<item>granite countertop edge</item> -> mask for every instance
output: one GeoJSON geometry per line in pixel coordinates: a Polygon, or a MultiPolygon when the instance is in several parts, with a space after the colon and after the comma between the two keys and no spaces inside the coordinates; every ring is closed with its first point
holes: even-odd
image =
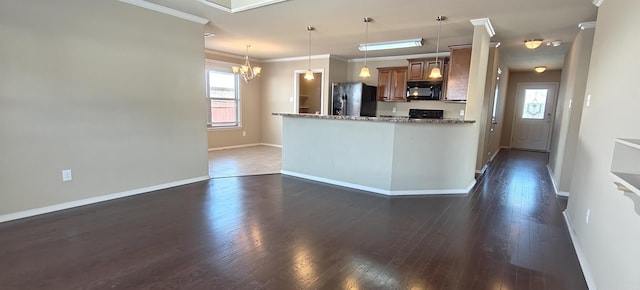
{"type": "Polygon", "coordinates": [[[475,123],[475,120],[453,119],[411,119],[407,117],[375,117],[353,116],[326,115],[312,114],[281,113],[275,112],[271,115],[277,116],[302,118],[319,119],[345,120],[364,121],[382,122],[399,123],[420,123],[443,124],[468,124],[475,123]]]}

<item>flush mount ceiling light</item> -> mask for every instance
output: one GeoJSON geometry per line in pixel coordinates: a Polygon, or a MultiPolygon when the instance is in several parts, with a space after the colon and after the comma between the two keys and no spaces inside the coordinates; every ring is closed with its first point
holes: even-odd
{"type": "Polygon", "coordinates": [[[542,44],[543,40],[544,39],[530,39],[524,41],[525,45],[527,48],[532,50],[537,48],[542,44]]]}
{"type": "Polygon", "coordinates": [[[423,38],[418,38],[416,39],[412,39],[395,41],[383,42],[364,44],[360,44],[358,48],[360,52],[361,51],[370,50],[368,51],[379,50],[396,49],[400,48],[419,47],[423,45],[423,38]]]}
{"type": "Polygon", "coordinates": [[[542,73],[546,71],[547,67],[545,66],[536,66],[534,69],[534,71],[538,73],[542,73]]]}
{"type": "Polygon", "coordinates": [[[562,41],[558,40],[554,40],[556,41],[551,41],[546,43],[547,46],[550,46],[557,47],[561,45],[562,45],[562,41]]]}
{"type": "Polygon", "coordinates": [[[304,78],[308,80],[312,80],[314,79],[314,75],[310,68],[311,56],[311,30],[312,32],[315,28],[311,26],[307,26],[308,36],[308,46],[309,50],[308,59],[308,69],[306,73],[305,74],[304,78]]]}
{"type": "Polygon", "coordinates": [[[429,78],[433,79],[437,79],[442,78],[442,75],[440,66],[440,62],[438,61],[439,45],[439,41],[441,29],[441,25],[443,21],[447,19],[447,17],[443,16],[438,16],[435,21],[438,21],[439,25],[436,48],[436,65],[431,71],[429,75],[429,78]]]}
{"type": "Polygon", "coordinates": [[[234,74],[240,74],[244,80],[247,83],[256,77],[260,76],[261,71],[261,67],[258,66],[254,67],[251,66],[248,53],[250,45],[246,45],[246,49],[247,53],[245,57],[245,62],[243,65],[239,66],[232,66],[232,70],[234,74]]]}
{"type": "Polygon", "coordinates": [[[364,18],[365,26],[365,42],[364,57],[365,55],[364,61],[364,65],[361,70],[359,76],[359,77],[363,78],[367,78],[371,77],[370,71],[369,70],[367,66],[367,51],[369,50],[368,41],[368,29],[369,23],[374,19],[367,17],[364,18]]]}

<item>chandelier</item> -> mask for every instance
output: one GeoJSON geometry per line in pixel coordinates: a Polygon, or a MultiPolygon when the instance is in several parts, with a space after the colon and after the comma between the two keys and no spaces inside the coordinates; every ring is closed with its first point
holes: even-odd
{"type": "Polygon", "coordinates": [[[261,70],[262,68],[258,66],[252,67],[249,60],[249,56],[248,53],[250,45],[246,45],[246,51],[247,51],[244,64],[240,66],[232,66],[232,70],[234,74],[239,74],[244,80],[247,83],[256,77],[260,76],[261,70]]]}

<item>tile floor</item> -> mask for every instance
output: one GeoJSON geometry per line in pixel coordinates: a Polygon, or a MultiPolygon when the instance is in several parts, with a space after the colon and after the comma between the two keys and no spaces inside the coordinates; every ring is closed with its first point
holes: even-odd
{"type": "Polygon", "coordinates": [[[213,178],[217,178],[241,176],[269,174],[273,174],[280,173],[281,167],[281,148],[269,146],[260,145],[256,146],[211,151],[208,153],[209,163],[209,175],[213,178]]]}

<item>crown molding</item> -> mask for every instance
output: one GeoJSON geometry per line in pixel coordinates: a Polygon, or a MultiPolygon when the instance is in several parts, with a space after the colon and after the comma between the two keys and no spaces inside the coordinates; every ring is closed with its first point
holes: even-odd
{"type": "MultiPolygon", "coordinates": [[[[265,60],[263,62],[267,63],[284,62],[296,61],[305,60],[305,61],[309,59],[309,56],[302,56],[298,57],[281,58],[265,60]]],[[[312,54],[311,59],[327,59],[331,58],[331,54],[324,54],[322,55],[313,55],[312,54]]]]}
{"type": "Polygon", "coordinates": [[[582,30],[588,29],[592,29],[596,27],[597,22],[596,21],[593,21],[589,22],[583,22],[578,24],[578,27],[582,30]]]}
{"type": "MultiPolygon", "coordinates": [[[[246,57],[242,56],[225,52],[214,50],[209,49],[205,48],[205,55],[208,54],[214,55],[231,58],[235,59],[244,60],[245,58],[246,57]]],[[[251,57],[250,60],[252,60],[251,57]]],[[[254,60],[257,61],[259,60],[254,60]]]]}
{"type": "Polygon", "coordinates": [[[470,22],[475,26],[483,26],[486,28],[487,32],[489,35],[489,37],[493,37],[496,34],[494,29],[489,18],[480,18],[478,19],[471,19],[470,22]]]}
{"type": "Polygon", "coordinates": [[[286,1],[288,0],[267,0],[242,6],[236,7],[228,7],[206,0],[196,0],[205,5],[224,11],[230,13],[235,13],[244,11],[274,4],[286,1]]]}
{"type": "Polygon", "coordinates": [[[592,2],[596,7],[600,7],[604,1],[605,0],[593,0],[593,2],[592,2]]]}
{"type": "Polygon", "coordinates": [[[198,23],[203,25],[208,23],[211,20],[204,18],[200,17],[177,10],[160,5],[142,0],[118,0],[121,2],[136,6],[157,12],[169,15],[190,21],[198,23]]]}

